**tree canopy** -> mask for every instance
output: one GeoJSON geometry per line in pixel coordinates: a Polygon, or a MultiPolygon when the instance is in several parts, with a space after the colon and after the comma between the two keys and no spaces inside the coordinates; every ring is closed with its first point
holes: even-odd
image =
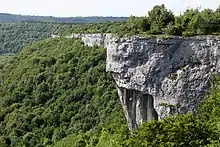
{"type": "Polygon", "coordinates": [[[70,39],[58,38],[56,39],[48,39],[31,45],[25,48],[21,53],[17,55],[4,65],[1,71],[0,102],[1,109],[0,114],[0,144],[7,146],[43,146],[51,144],[71,134],[83,134],[89,131],[94,132],[100,130],[102,125],[106,125],[112,121],[117,120],[118,123],[126,124],[124,120],[123,114],[117,97],[117,93],[112,83],[107,77],[107,73],[105,73],[105,62],[106,54],[105,49],[98,47],[85,47],[81,41],[70,39]]]}
{"type": "Polygon", "coordinates": [[[19,23],[0,23],[0,54],[11,53],[17,53],[21,51],[24,47],[33,42],[50,37],[51,37],[52,34],[56,34],[58,33],[60,29],[65,28],[69,25],[64,24],[48,23],[21,22],[19,23]]]}

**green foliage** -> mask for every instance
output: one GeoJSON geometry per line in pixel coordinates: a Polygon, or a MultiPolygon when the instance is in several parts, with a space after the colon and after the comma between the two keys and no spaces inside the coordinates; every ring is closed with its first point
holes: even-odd
{"type": "Polygon", "coordinates": [[[143,35],[161,35],[161,34],[181,36],[207,35],[218,34],[220,33],[220,13],[219,8],[215,11],[208,9],[201,11],[197,9],[187,9],[182,15],[178,16],[174,16],[173,12],[169,10],[163,5],[158,5],[154,6],[152,10],[148,12],[148,16],[143,17],[139,17],[131,16],[130,17],[127,22],[109,22],[93,24],[86,24],[78,26],[68,29],[67,34],[70,32],[77,33],[115,33],[121,36],[128,36],[140,34],[143,35]]]}
{"type": "MultiPolygon", "coordinates": [[[[58,141],[72,133],[76,136],[89,132],[94,135],[88,135],[85,140],[90,141],[95,134],[99,138],[102,128],[107,125],[112,121],[116,121],[125,124],[124,118],[118,100],[116,91],[111,81],[110,82],[105,71],[105,65],[106,53],[104,48],[84,46],[82,42],[77,40],[60,38],[54,39],[47,39],[38,43],[34,43],[26,48],[19,54],[10,60],[3,68],[1,72],[1,79],[2,83],[0,89],[1,106],[0,117],[0,128],[1,144],[13,146],[43,146],[51,144],[58,141]],[[121,116],[119,119],[117,116],[121,116]]],[[[82,146],[83,142],[78,140],[77,144],[82,146]]]]}
{"type": "Polygon", "coordinates": [[[2,69],[3,68],[5,63],[9,61],[14,55],[15,54],[2,54],[4,55],[0,55],[0,69],[2,69]]]}
{"type": "Polygon", "coordinates": [[[53,33],[58,33],[58,30],[63,28],[68,25],[64,25],[63,24],[61,28],[61,24],[47,23],[34,23],[28,22],[30,23],[24,22],[22,23],[1,23],[0,26],[0,33],[1,31],[0,38],[0,54],[9,53],[16,53],[20,51],[22,49],[28,44],[32,43],[32,42],[41,40],[41,39],[50,37],[52,34],[53,33]]]}
{"type": "Polygon", "coordinates": [[[215,147],[220,145],[220,115],[220,107],[219,109],[220,102],[219,79],[215,79],[215,82],[212,84],[213,86],[211,94],[203,101],[199,109],[199,113],[195,114],[190,114],[180,115],[175,117],[171,116],[164,119],[165,120],[147,122],[143,123],[141,127],[134,131],[130,132],[124,127],[120,125],[121,124],[116,122],[112,122],[106,126],[102,126],[102,130],[99,136],[94,135],[90,140],[86,140],[87,137],[84,135],[73,136],[66,138],[55,145],[55,147],[60,147],[58,146],[67,147],[71,147],[74,143],[78,143],[83,140],[86,142],[82,142],[88,147],[92,146],[103,147],[101,146],[115,147],[127,147],[134,146],[143,147],[147,146],[152,147],[158,147],[162,146],[175,147],[175,146],[182,147],[193,147],[202,146],[211,147],[215,147]],[[115,131],[109,131],[113,129],[115,131]]]}
{"type": "Polygon", "coordinates": [[[212,11],[214,10],[206,9],[202,11],[201,14],[202,16],[201,29],[202,30],[204,34],[213,34],[211,33],[216,32],[219,30],[216,28],[216,24],[219,24],[216,22],[216,18],[215,14],[216,16],[215,12],[212,11]]]}
{"type": "Polygon", "coordinates": [[[128,146],[182,146],[186,146],[190,147],[199,146],[204,146],[210,143],[210,140],[212,140],[216,139],[218,134],[215,134],[214,130],[209,128],[210,127],[206,125],[201,121],[194,116],[190,114],[186,114],[188,115],[180,115],[176,117],[170,117],[165,119],[161,121],[155,121],[148,123],[143,124],[138,130],[133,133],[128,146]]]}
{"type": "Polygon", "coordinates": [[[150,22],[151,26],[151,33],[154,34],[161,34],[163,33],[162,29],[164,28],[170,23],[174,22],[175,19],[173,14],[172,12],[167,10],[165,6],[162,4],[163,5],[158,5],[154,6],[152,10],[148,12],[150,22]]]}
{"type": "Polygon", "coordinates": [[[212,82],[212,89],[209,96],[207,97],[205,101],[200,104],[200,109],[199,114],[201,119],[205,122],[212,125],[213,128],[220,133],[220,108],[219,110],[220,102],[220,90],[219,92],[220,84],[220,78],[218,77],[214,77],[213,75],[212,82]]]}
{"type": "Polygon", "coordinates": [[[173,23],[170,23],[166,26],[168,27],[164,29],[166,34],[171,35],[181,36],[182,34],[182,30],[183,30],[181,25],[173,25],[173,23]]]}

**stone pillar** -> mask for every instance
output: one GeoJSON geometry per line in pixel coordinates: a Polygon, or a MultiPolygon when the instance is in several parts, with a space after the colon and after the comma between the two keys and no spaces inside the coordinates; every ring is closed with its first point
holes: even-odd
{"type": "Polygon", "coordinates": [[[153,102],[153,98],[151,95],[147,94],[143,94],[140,92],[136,90],[132,90],[124,88],[121,88],[117,87],[121,103],[123,107],[128,124],[129,130],[134,130],[141,124],[146,121],[152,121],[150,120],[155,119],[157,120],[158,118],[157,112],[155,111],[153,102]]]}

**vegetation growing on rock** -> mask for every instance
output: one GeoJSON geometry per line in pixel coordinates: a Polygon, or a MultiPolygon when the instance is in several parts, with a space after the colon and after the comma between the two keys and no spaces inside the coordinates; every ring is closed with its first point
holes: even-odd
{"type": "Polygon", "coordinates": [[[159,35],[163,34],[168,35],[186,36],[199,35],[212,35],[220,33],[220,7],[215,10],[207,9],[202,10],[196,9],[188,9],[182,14],[178,16],[174,16],[173,11],[169,10],[163,5],[158,5],[154,6],[152,10],[148,12],[147,16],[139,17],[131,16],[127,22],[108,22],[96,24],[87,24],[79,26],[71,30],[71,29],[67,32],[80,33],[115,33],[121,36],[126,35],[134,35],[138,34],[147,35],[159,35]]]}

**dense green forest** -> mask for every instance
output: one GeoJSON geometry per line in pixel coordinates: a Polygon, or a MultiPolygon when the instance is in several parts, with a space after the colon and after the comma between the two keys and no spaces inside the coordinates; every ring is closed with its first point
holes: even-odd
{"type": "Polygon", "coordinates": [[[62,17],[44,16],[39,16],[21,15],[17,15],[5,13],[0,13],[0,22],[48,22],[65,23],[93,23],[111,21],[127,21],[128,18],[126,17],[103,17],[99,16],[87,17],[62,17]]]}
{"type": "Polygon", "coordinates": [[[10,60],[14,55],[15,54],[3,54],[1,55],[0,56],[0,66],[2,66],[10,60]]]}
{"type": "Polygon", "coordinates": [[[0,94],[1,100],[0,104],[1,108],[0,115],[0,141],[2,146],[20,146],[24,145],[29,146],[41,146],[50,144],[59,140],[71,134],[82,134],[87,133],[93,134],[94,132],[102,130],[102,126],[108,126],[108,124],[115,121],[121,125],[126,124],[120,106],[116,91],[111,81],[110,82],[105,71],[105,57],[106,59],[105,49],[97,47],[92,48],[84,46],[82,42],[76,40],[59,38],[61,39],[48,39],[32,45],[24,49],[21,53],[5,64],[1,72],[1,81],[0,94]]]}
{"type": "MultiPolygon", "coordinates": [[[[48,23],[35,23],[27,22],[23,22],[21,23],[0,23],[0,54],[11,53],[15,53],[20,52],[20,50],[30,43],[35,42],[33,41],[38,41],[45,38],[51,37],[52,34],[56,34],[61,30],[65,28],[67,28],[71,25],[64,24],[48,23]]],[[[72,24],[71,27],[73,26],[72,24]]]]}
{"type": "Polygon", "coordinates": [[[96,24],[85,24],[69,30],[66,32],[81,33],[81,32],[88,33],[115,33],[121,36],[128,35],[159,35],[163,34],[168,35],[186,36],[199,35],[213,35],[220,34],[220,6],[216,10],[208,9],[201,10],[197,9],[188,9],[182,14],[178,16],[174,16],[173,12],[165,7],[165,5],[158,5],[153,7],[153,9],[149,11],[147,15],[143,17],[139,17],[131,16],[127,22],[114,22],[116,23],[108,22],[96,24]]]}

